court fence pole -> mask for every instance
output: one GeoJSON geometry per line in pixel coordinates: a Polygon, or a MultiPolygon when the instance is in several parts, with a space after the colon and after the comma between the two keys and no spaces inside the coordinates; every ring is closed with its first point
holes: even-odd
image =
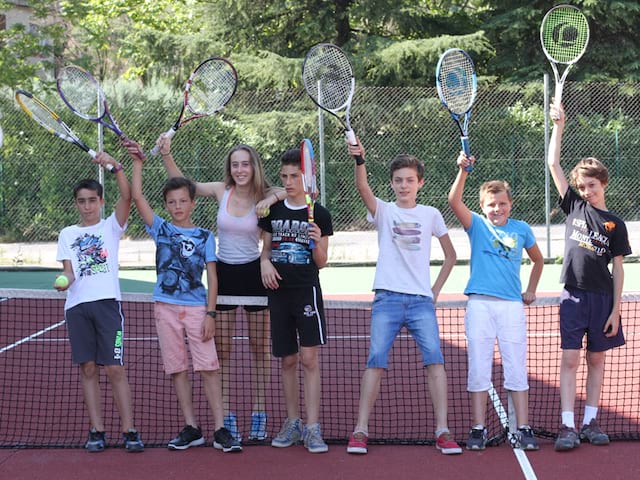
{"type": "Polygon", "coordinates": [[[544,184],[545,194],[545,212],[546,234],[546,241],[547,245],[546,252],[546,258],[551,258],[551,241],[550,218],[550,174],[547,161],[548,156],[549,142],[549,76],[546,72],[543,77],[544,113],[544,163],[545,180],[544,184]]]}

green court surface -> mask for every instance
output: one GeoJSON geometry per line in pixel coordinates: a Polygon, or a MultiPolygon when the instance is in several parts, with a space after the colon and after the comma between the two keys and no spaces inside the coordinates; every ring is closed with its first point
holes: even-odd
{"type": "MultiPolygon", "coordinates": [[[[321,270],[321,284],[324,295],[360,295],[370,293],[376,267],[368,266],[359,267],[345,266],[335,266],[321,270]]],[[[0,271],[0,288],[51,289],[58,270],[38,270],[9,269],[0,271]]],[[[124,269],[120,271],[121,287],[124,292],[132,292],[151,293],[155,282],[155,271],[151,269],[143,270],[132,270],[124,269]]],[[[561,286],[559,282],[561,265],[547,264],[544,268],[541,280],[538,289],[539,293],[557,294],[561,286]]],[[[469,275],[469,265],[456,265],[445,285],[442,293],[449,294],[462,294],[469,275]]],[[[624,292],[635,292],[640,291],[640,263],[627,263],[625,267],[625,277],[624,292]]],[[[524,264],[520,272],[524,288],[527,284],[530,266],[524,264]]],[[[439,271],[439,267],[431,267],[431,280],[434,281],[439,271]]]]}

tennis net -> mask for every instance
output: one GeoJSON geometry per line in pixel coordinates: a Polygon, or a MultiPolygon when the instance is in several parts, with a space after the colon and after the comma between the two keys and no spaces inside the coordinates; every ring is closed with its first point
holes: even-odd
{"type": "MultiPolygon", "coordinates": [[[[0,289],[0,447],[83,447],[89,422],[84,406],[78,367],[73,365],[63,315],[64,295],[54,291],[0,289]]],[[[325,300],[329,342],[321,348],[322,395],[321,416],[323,435],[328,442],[343,444],[354,426],[357,415],[360,381],[368,353],[370,312],[370,302],[325,300]]],[[[123,294],[123,305],[125,316],[125,361],[133,398],[135,422],[147,446],[164,446],[183,426],[182,416],[169,378],[164,374],[154,324],[152,299],[148,294],[123,294]]],[[[404,328],[394,344],[379,396],[370,421],[370,443],[399,443],[433,444],[435,422],[420,353],[404,328]]],[[[624,298],[622,315],[627,344],[609,353],[599,419],[600,426],[615,440],[640,440],[640,352],[638,303],[640,296],[627,294],[624,298]]],[[[530,423],[539,436],[552,438],[560,424],[559,389],[560,347],[557,298],[544,298],[527,308],[529,349],[530,423]]],[[[449,427],[457,440],[464,441],[471,424],[469,396],[466,390],[467,359],[464,331],[464,302],[438,303],[437,310],[448,377],[449,427]]],[[[248,324],[254,320],[242,308],[233,330],[229,381],[230,406],[237,418],[240,431],[246,440],[250,426],[253,397],[258,371],[252,358],[248,324]]],[[[286,415],[281,390],[278,360],[270,359],[267,369],[260,369],[266,381],[265,400],[270,437],[277,433],[286,415]]],[[[491,444],[500,444],[507,437],[503,418],[499,414],[507,410],[507,395],[502,386],[500,357],[496,351],[493,375],[495,390],[489,405],[487,423],[491,444]]],[[[103,372],[101,382],[105,419],[109,444],[115,447],[120,441],[118,414],[103,372]]],[[[199,376],[191,375],[197,419],[210,438],[213,432],[212,420],[199,376]]],[[[233,299],[220,299],[220,303],[263,303],[266,299],[233,299]]],[[[584,392],[585,370],[582,365],[578,372],[578,392],[584,392]]],[[[578,395],[575,411],[580,415],[584,408],[584,398],[578,395]]],[[[225,322],[225,315],[219,315],[217,322],[225,322]]]]}

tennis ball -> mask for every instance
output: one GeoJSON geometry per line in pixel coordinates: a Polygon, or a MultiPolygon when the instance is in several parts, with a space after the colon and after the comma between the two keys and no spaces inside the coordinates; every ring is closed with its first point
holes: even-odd
{"type": "Polygon", "coordinates": [[[69,279],[64,275],[59,275],[56,279],[54,283],[55,286],[59,288],[66,288],[69,284],[69,279]]]}
{"type": "Polygon", "coordinates": [[[261,217],[265,217],[269,215],[270,213],[270,208],[268,207],[264,208],[266,209],[261,210],[261,217]]]}

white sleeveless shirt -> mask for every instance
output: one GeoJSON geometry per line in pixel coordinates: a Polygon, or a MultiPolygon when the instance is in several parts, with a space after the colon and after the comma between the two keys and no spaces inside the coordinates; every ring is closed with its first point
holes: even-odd
{"type": "Polygon", "coordinates": [[[225,190],[220,203],[217,216],[218,249],[217,256],[219,260],[229,264],[244,264],[256,260],[260,255],[259,245],[260,235],[260,230],[258,227],[258,220],[254,206],[246,215],[239,217],[232,215],[228,212],[228,204],[230,196],[234,193],[234,187],[225,190]]]}

